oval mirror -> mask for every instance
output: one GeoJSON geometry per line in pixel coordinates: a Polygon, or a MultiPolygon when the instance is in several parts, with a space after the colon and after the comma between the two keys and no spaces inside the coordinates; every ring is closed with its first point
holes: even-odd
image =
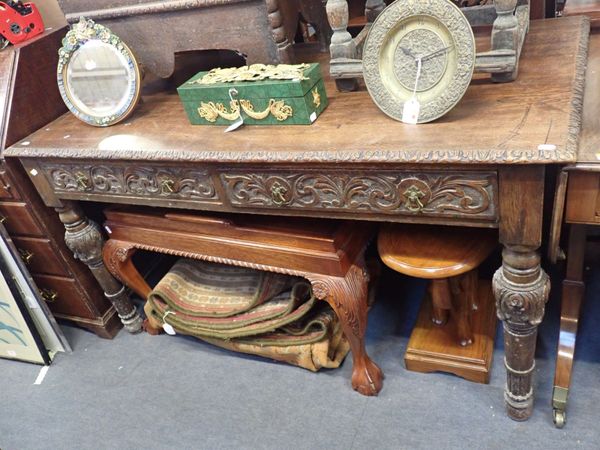
{"type": "Polygon", "coordinates": [[[72,27],[63,40],[63,46],[59,51],[59,61],[57,73],[59,89],[65,103],[71,112],[82,121],[95,126],[107,126],[115,124],[129,116],[139,100],[141,82],[140,69],[132,52],[124,43],[107,28],[92,21],[81,18],[79,22],[72,27]]]}

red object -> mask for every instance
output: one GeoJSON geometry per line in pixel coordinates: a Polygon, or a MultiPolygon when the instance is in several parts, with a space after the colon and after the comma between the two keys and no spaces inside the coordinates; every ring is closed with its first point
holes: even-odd
{"type": "Polygon", "coordinates": [[[0,1],[0,35],[14,45],[32,38],[44,31],[44,25],[41,15],[36,7],[33,3],[23,3],[19,1],[0,1]]]}

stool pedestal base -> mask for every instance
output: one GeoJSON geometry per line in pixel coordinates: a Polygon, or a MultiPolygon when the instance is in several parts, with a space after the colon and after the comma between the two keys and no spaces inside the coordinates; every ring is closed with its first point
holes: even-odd
{"type": "Polygon", "coordinates": [[[405,363],[408,370],[420,372],[432,372],[439,371],[452,373],[473,382],[489,383],[497,321],[495,309],[495,302],[491,288],[491,283],[486,280],[480,280],[478,290],[478,310],[472,312],[472,325],[474,340],[472,344],[464,347],[459,344],[456,339],[457,333],[454,322],[450,319],[446,324],[441,326],[434,324],[432,320],[432,303],[429,295],[423,300],[416,324],[411,335],[405,356],[405,363]]]}

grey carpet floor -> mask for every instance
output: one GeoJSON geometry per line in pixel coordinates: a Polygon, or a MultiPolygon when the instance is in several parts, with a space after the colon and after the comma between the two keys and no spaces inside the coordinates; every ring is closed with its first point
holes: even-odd
{"type": "Polygon", "coordinates": [[[0,446],[1,450],[58,449],[415,449],[423,448],[452,449],[600,449],[600,268],[590,274],[583,322],[581,326],[566,428],[559,430],[553,427],[550,404],[558,329],[559,289],[555,288],[538,341],[536,377],[536,400],[534,416],[522,424],[506,418],[503,407],[504,370],[502,340],[499,331],[490,385],[473,384],[451,375],[413,373],[404,369],[403,356],[424,288],[423,283],[385,271],[376,304],[369,317],[367,350],[387,375],[380,396],[368,399],[350,390],[351,356],[340,369],[313,373],[286,365],[224,351],[187,337],[132,335],[122,332],[112,341],[103,340],[84,330],[63,326],[75,352],[58,356],[41,385],[32,385],[39,371],[37,366],[0,359],[0,446]]]}

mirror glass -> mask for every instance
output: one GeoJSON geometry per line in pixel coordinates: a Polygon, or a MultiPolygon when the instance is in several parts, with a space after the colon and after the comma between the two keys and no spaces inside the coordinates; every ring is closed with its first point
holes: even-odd
{"type": "Polygon", "coordinates": [[[90,116],[100,117],[111,116],[123,110],[131,99],[131,84],[135,82],[135,72],[121,52],[113,46],[99,40],[89,40],[74,51],[66,71],[66,83],[73,105],[90,116]]]}

